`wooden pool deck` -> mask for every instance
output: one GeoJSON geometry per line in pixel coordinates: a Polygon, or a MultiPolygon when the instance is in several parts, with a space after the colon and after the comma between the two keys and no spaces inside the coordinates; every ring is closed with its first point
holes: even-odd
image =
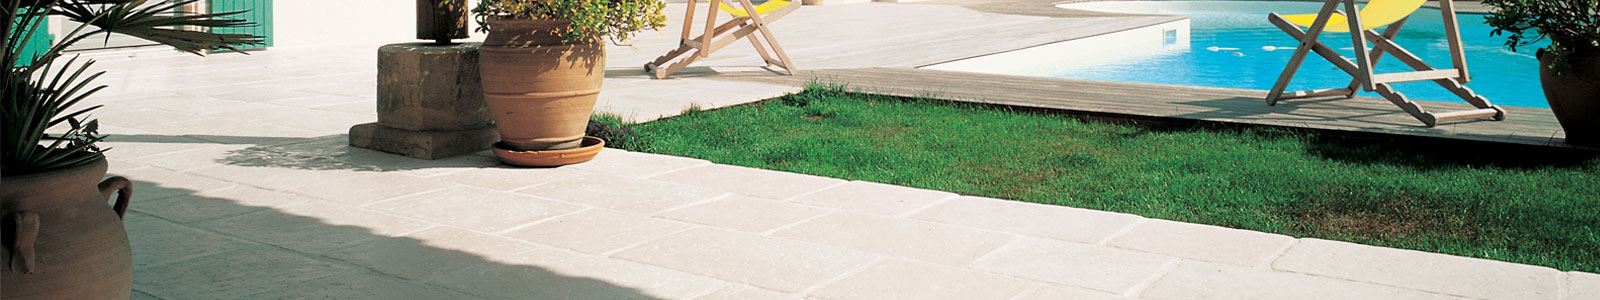
{"type": "MultiPolygon", "coordinates": [[[[921,96],[947,100],[1060,110],[1072,113],[1135,119],[1164,118],[1213,122],[1290,127],[1363,135],[1443,139],[1564,148],[1580,148],[1565,143],[1565,135],[1549,109],[1507,106],[1508,116],[1504,121],[1466,121],[1440,124],[1433,128],[1428,128],[1384,99],[1370,97],[1314,99],[1285,101],[1271,107],[1264,102],[1266,90],[1255,90],[1048,78],[974,73],[908,68],[862,68],[806,71],[793,76],[771,76],[757,72],[719,74],[712,77],[758,82],[801,85],[812,81],[844,84],[870,93],[911,97],[921,96]]],[[[1471,108],[1464,102],[1418,101],[1422,106],[1433,111],[1449,111],[1471,108]]]]}

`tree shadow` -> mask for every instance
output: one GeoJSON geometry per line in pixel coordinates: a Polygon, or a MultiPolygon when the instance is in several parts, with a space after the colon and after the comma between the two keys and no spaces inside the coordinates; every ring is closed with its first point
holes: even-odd
{"type": "Polygon", "coordinates": [[[150,182],[136,181],[145,191],[137,191],[125,224],[134,249],[134,295],[160,299],[470,299],[662,299],[647,292],[587,276],[609,276],[582,268],[607,263],[604,258],[413,220],[417,229],[403,235],[394,228],[374,229],[341,223],[373,222],[370,218],[345,216],[369,212],[318,212],[313,199],[274,205],[260,202],[275,201],[258,195],[251,197],[229,196],[228,189],[203,191],[166,187],[150,182]],[[174,195],[155,199],[138,199],[140,195],[174,195]]]}
{"type": "Polygon", "coordinates": [[[218,163],[237,166],[290,168],[308,170],[392,171],[437,168],[483,167],[496,165],[500,162],[484,152],[431,160],[419,159],[406,156],[350,146],[348,134],[341,134],[307,138],[289,137],[224,136],[204,135],[151,135],[130,134],[116,136],[118,142],[159,143],[171,143],[196,139],[224,145],[254,145],[246,148],[229,151],[227,156],[217,159],[218,163]]]}

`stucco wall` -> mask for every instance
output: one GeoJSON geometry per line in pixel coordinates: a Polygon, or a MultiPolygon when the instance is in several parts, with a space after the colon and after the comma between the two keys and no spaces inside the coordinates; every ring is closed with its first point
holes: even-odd
{"type": "MultiPolygon", "coordinates": [[[[410,0],[275,0],[274,5],[274,23],[275,47],[295,47],[348,44],[375,44],[409,42],[415,41],[415,2],[410,0]]],[[[481,39],[482,33],[472,32],[474,38],[481,39]]],[[[464,0],[470,4],[477,1],[464,0]]]]}

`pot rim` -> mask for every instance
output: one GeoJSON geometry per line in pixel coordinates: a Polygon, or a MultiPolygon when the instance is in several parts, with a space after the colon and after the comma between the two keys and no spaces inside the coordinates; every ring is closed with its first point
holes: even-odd
{"type": "Polygon", "coordinates": [[[106,155],[100,154],[99,157],[87,163],[81,165],[56,169],[43,172],[15,175],[6,175],[0,176],[4,181],[25,180],[42,177],[61,176],[62,173],[82,172],[78,170],[86,168],[94,168],[97,166],[109,166],[106,155]]]}

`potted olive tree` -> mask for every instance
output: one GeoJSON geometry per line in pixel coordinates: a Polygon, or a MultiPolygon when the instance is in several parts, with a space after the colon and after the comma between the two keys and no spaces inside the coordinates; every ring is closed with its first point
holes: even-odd
{"type": "Polygon", "coordinates": [[[120,218],[130,204],[130,181],[117,176],[102,181],[108,167],[101,150],[94,145],[104,138],[97,132],[98,122],[85,117],[98,106],[75,108],[76,104],[103,88],[90,83],[101,74],[88,72],[92,61],[60,57],[62,50],[77,42],[114,33],[146,39],[197,54],[209,50],[233,50],[235,46],[262,43],[261,37],[241,34],[214,34],[209,28],[255,26],[247,22],[219,18],[230,14],[173,15],[168,12],[196,1],[98,0],[32,0],[4,2],[5,19],[0,25],[7,46],[2,63],[8,68],[0,85],[0,163],[0,231],[4,236],[4,248],[0,250],[0,289],[4,299],[129,299],[131,288],[131,249],[120,218]],[[62,40],[41,42],[39,33],[48,15],[58,15],[85,25],[73,29],[62,40]],[[115,193],[118,197],[114,205],[107,206],[107,199],[115,193]],[[197,28],[204,31],[189,31],[182,28],[197,28]],[[29,44],[44,45],[30,50],[29,44]]]}
{"type": "Polygon", "coordinates": [[[1507,34],[1507,44],[1514,52],[1517,46],[1527,46],[1548,38],[1550,45],[1537,51],[1537,56],[1541,64],[1540,73],[1541,84],[1552,111],[1566,133],[1568,144],[1600,145],[1600,0],[1483,0],[1484,4],[1492,8],[1486,22],[1493,27],[1492,35],[1507,34]]]}
{"type": "Polygon", "coordinates": [[[485,98],[502,140],[494,146],[495,153],[506,163],[527,166],[555,166],[586,161],[599,151],[604,141],[584,137],[584,131],[597,99],[604,78],[605,62],[604,40],[620,43],[628,41],[636,32],[646,29],[657,29],[665,25],[664,2],[660,0],[480,0],[473,11],[481,30],[488,33],[480,50],[480,74],[485,98]]]}

